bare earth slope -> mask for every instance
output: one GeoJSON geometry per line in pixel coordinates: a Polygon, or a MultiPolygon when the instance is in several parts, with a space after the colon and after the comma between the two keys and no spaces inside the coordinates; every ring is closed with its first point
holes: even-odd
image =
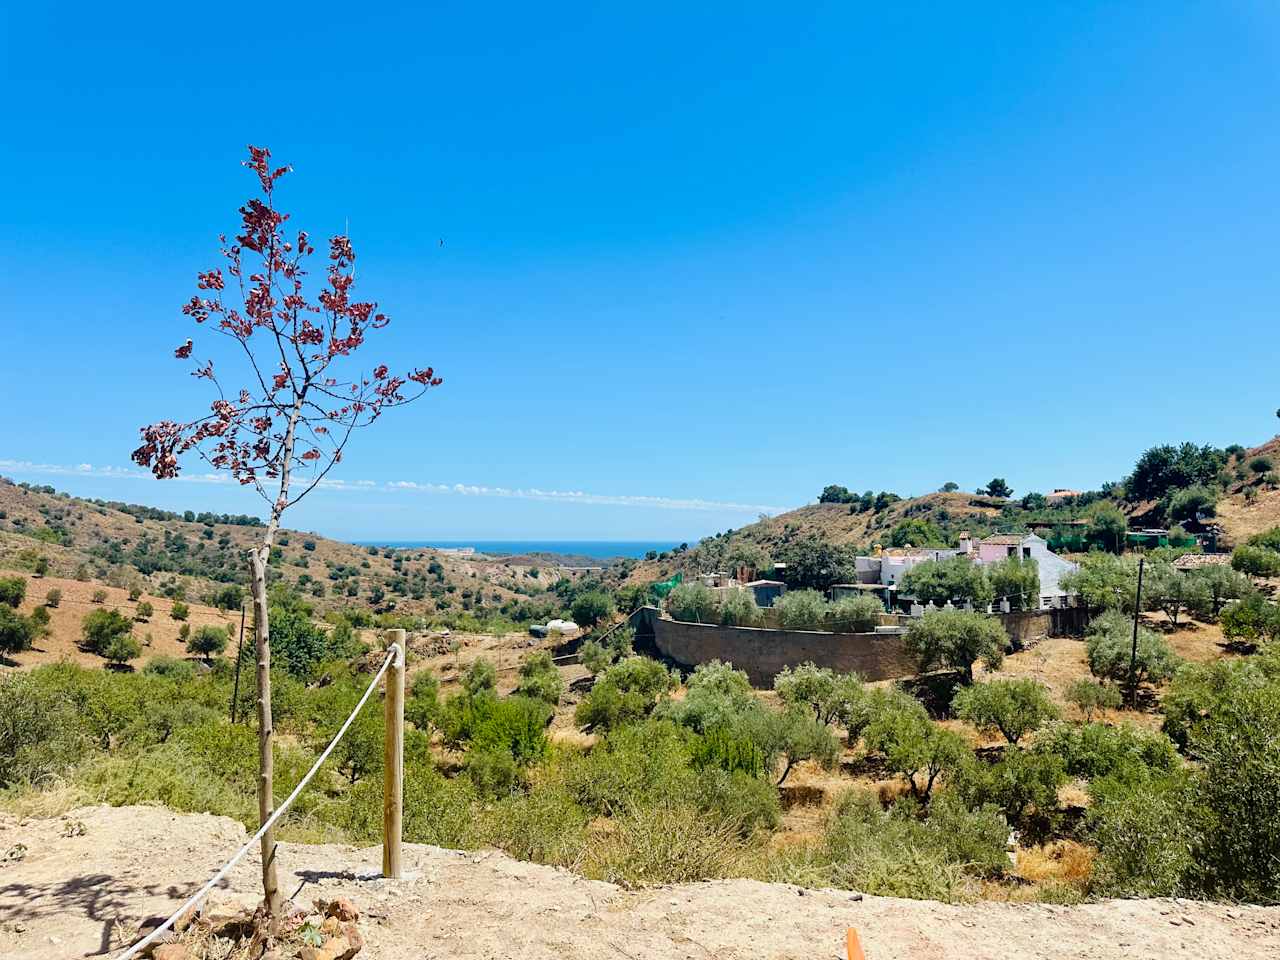
{"type": "MultiPolygon", "coordinates": [[[[633,892],[493,853],[470,854],[411,844],[404,850],[408,879],[394,883],[379,879],[380,850],[284,844],[281,857],[284,888],[304,905],[317,897],[347,896],[364,912],[365,956],[385,960],[436,958],[561,958],[643,960],[714,957],[723,960],[841,957],[846,928],[859,930],[869,960],[1033,960],[1037,958],[1272,958],[1280,955],[1280,908],[1240,907],[1164,900],[1107,902],[1076,907],[987,903],[964,906],[871,897],[738,880],[710,882],[633,892]]],[[[244,828],[229,819],[138,807],[91,807],[51,820],[0,820],[0,853],[25,845],[21,858],[0,862],[0,956],[13,960],[97,956],[112,946],[113,924],[169,912],[244,840],[244,828]]],[[[237,869],[223,895],[251,903],[257,890],[258,864],[250,857],[237,869]]]]}

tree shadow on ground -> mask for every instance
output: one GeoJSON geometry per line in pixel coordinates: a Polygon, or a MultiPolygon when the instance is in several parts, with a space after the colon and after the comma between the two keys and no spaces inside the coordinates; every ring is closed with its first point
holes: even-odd
{"type": "MultiPolygon", "coordinates": [[[[47,919],[72,915],[82,916],[101,926],[99,949],[92,955],[107,954],[116,948],[112,936],[117,922],[128,928],[146,929],[158,925],[166,918],[140,914],[139,901],[148,898],[165,897],[174,902],[171,911],[199,888],[200,884],[135,884],[106,873],[88,873],[63,880],[46,883],[11,883],[0,885],[0,922],[22,921],[32,927],[47,919]]],[[[225,889],[228,885],[224,879],[217,889],[225,889]]]]}

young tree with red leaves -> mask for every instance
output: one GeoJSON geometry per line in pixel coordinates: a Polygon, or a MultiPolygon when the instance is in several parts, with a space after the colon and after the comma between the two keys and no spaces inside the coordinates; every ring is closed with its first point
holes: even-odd
{"type": "MultiPolygon", "coordinates": [[[[268,505],[268,522],[249,558],[256,644],[260,751],[259,810],[262,823],[274,810],[269,625],[266,573],[269,556],[283,513],[317,487],[341,458],[355,430],[375,422],[387,408],[405,405],[442,382],[429,367],[394,376],[382,362],[365,371],[352,373],[350,360],[369,334],[390,322],[373,302],[353,300],[355,252],[347,235],[330,239],[325,284],[313,303],[303,295],[305,267],[314,250],[305,231],[288,240],[282,228],[289,215],[276,211],[273,190],[290,167],[271,167],[269,149],[250,146],[246,166],[257,175],[262,192],[240,208],[241,232],[231,244],[221,236],[223,266],[197,275],[198,293],[181,310],[204,330],[219,334],[243,369],[248,386],[230,389],[210,358],[199,364],[191,375],[210,382],[217,394],[208,414],[187,422],[164,420],[141,429],[142,442],[131,458],[161,480],[178,477],[182,456],[192,454],[256,491],[268,505]]],[[[279,919],[281,901],[275,866],[274,829],[262,837],[263,885],[269,916],[279,919]]],[[[190,338],[173,352],[179,360],[191,360],[196,346],[190,338]]]]}

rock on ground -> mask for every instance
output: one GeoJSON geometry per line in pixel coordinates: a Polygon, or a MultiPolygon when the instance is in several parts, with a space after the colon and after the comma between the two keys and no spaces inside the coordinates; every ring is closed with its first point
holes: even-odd
{"type": "MultiPolygon", "coordinates": [[[[300,904],[345,898],[361,913],[366,957],[388,960],[443,958],[569,960],[763,960],[843,958],[846,928],[857,928],[868,960],[1051,960],[1071,958],[1184,958],[1234,960],[1280,957],[1280,909],[1165,900],[1110,901],[1073,907],[993,903],[954,905],[855,895],[743,880],[717,881],[629,892],[558,869],[516,861],[496,852],[466,853],[419,845],[404,846],[405,881],[382,880],[379,848],[283,844],[280,876],[286,894],[300,904]]],[[[225,818],[144,807],[90,807],[50,820],[0,820],[0,851],[25,845],[22,859],[0,863],[0,958],[19,960],[100,956],[114,951],[117,922],[131,929],[148,916],[166,915],[210,876],[247,836],[241,825],[225,818]],[[67,827],[82,822],[84,833],[67,827]]],[[[258,893],[259,867],[256,852],[238,866],[219,895],[253,903],[258,893]]]]}

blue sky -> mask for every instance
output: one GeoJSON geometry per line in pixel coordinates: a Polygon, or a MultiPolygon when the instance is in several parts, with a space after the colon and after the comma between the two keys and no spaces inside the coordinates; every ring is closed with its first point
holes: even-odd
{"type": "Polygon", "coordinates": [[[296,171],[282,185],[281,205],[317,237],[349,227],[360,256],[360,284],[394,319],[370,355],[435,365],[446,385],[359,438],[331,489],[298,507],[291,524],[346,537],[692,538],[811,500],[826,482],[919,494],[952,479],[968,490],[1000,474],[1019,492],[1119,479],[1143,447],[1162,441],[1260,442],[1274,433],[1280,179],[1280,13],[1267,3],[1194,4],[410,5],[198,5],[8,5],[0,15],[7,116],[0,153],[0,472],[82,493],[192,509],[257,510],[253,499],[227,484],[154,482],[121,474],[141,423],[193,414],[208,403],[170,354],[192,331],[178,311],[254,185],[238,164],[246,143],[266,144],[296,171]]]}

